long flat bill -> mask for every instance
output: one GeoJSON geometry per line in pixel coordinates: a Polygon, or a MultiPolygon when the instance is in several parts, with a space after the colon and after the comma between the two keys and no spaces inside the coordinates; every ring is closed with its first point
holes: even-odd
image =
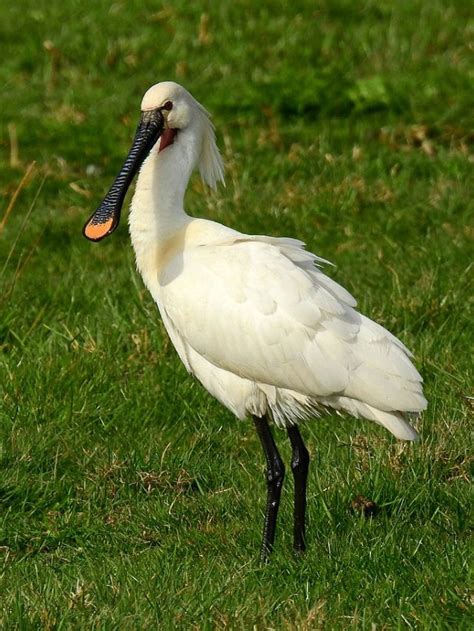
{"type": "Polygon", "coordinates": [[[154,145],[162,134],[164,127],[164,119],[160,109],[143,112],[129,153],[119,173],[101,204],[88,220],[83,229],[83,235],[88,239],[94,242],[98,242],[113,232],[119,224],[121,210],[126,193],[136,173],[154,145]]]}

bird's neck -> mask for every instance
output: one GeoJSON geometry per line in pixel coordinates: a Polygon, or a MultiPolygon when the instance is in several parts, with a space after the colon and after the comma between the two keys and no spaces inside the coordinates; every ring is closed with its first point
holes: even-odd
{"type": "Polygon", "coordinates": [[[184,211],[184,197],[191,174],[197,161],[197,144],[192,136],[186,132],[180,131],[174,143],[158,153],[159,140],[143,164],[138,177],[129,217],[130,235],[135,252],[138,267],[148,285],[145,275],[152,273],[153,263],[160,248],[166,247],[166,242],[192,219],[184,211]]]}
{"type": "Polygon", "coordinates": [[[167,239],[175,230],[180,228],[187,216],[184,210],[184,197],[189,180],[197,159],[195,145],[190,138],[185,137],[186,132],[180,131],[174,143],[166,148],[161,152],[155,147],[144,162],[140,171],[131,205],[130,226],[133,240],[134,232],[139,232],[154,240],[160,240],[167,239]]]}

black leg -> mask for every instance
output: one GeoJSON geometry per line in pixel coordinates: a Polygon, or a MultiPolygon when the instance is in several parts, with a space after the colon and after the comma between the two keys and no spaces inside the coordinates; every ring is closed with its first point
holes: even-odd
{"type": "Polygon", "coordinates": [[[306,549],[305,538],[306,489],[307,478],[310,458],[298,428],[295,424],[294,426],[288,427],[287,431],[292,447],[292,457],[291,466],[294,478],[294,549],[298,552],[302,552],[306,549]]]}
{"type": "Polygon", "coordinates": [[[275,535],[276,523],[285,471],[284,465],[276,446],[269,426],[266,417],[254,417],[254,423],[264,451],[267,467],[267,501],[264,524],[263,537],[261,552],[261,559],[266,560],[273,547],[275,535]]]}

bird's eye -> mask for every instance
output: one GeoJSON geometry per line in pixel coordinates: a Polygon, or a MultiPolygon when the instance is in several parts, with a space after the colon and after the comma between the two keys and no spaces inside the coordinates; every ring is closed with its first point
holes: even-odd
{"type": "Polygon", "coordinates": [[[172,110],[173,107],[173,103],[171,101],[167,101],[162,107],[162,109],[169,111],[172,110]]]}

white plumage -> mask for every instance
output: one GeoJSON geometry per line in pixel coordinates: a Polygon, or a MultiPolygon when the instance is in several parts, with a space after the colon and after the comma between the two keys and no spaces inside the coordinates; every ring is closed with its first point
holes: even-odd
{"type": "Polygon", "coordinates": [[[294,239],[247,235],[208,220],[191,218],[184,212],[183,199],[189,178],[196,165],[207,183],[214,187],[223,177],[222,162],[216,146],[213,128],[205,111],[184,88],[169,81],[152,87],[143,98],[142,110],[157,108],[170,101],[173,107],[167,114],[167,128],[178,130],[173,142],[160,152],[161,139],[146,159],[139,174],[130,214],[130,232],[139,270],[159,309],[165,326],[182,361],[208,391],[239,418],[269,413],[277,425],[286,426],[316,415],[329,408],[374,421],[384,426],[398,438],[415,440],[416,434],[407,421],[408,413],[417,413],[426,408],[421,377],[410,361],[411,354],[399,340],[382,327],[356,311],[356,301],[349,293],[321,270],[324,260],[304,250],[303,243],[294,239]]]}

